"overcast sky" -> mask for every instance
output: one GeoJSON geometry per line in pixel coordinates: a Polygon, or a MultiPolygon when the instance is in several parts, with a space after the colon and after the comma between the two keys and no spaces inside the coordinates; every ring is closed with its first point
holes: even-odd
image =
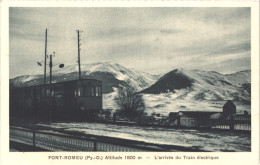
{"type": "Polygon", "coordinates": [[[10,8],[9,14],[10,48],[10,79],[19,75],[36,74],[43,73],[43,68],[39,67],[36,62],[43,62],[44,58],[45,29],[48,28],[48,55],[55,51],[54,63],[63,63],[66,65],[76,64],[77,58],[77,29],[82,30],[81,39],[81,62],[83,64],[108,61],[118,63],[128,68],[132,68],[153,74],[161,74],[176,68],[198,69],[216,71],[222,73],[229,73],[242,70],[250,69],[251,45],[250,37],[251,31],[251,20],[250,8],[176,8],[171,7],[167,8],[10,8]]]}

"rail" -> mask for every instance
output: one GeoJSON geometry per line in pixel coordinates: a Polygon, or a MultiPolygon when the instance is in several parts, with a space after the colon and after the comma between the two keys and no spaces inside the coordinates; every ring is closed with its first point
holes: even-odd
{"type": "Polygon", "coordinates": [[[159,151],[179,151],[202,152],[206,151],[192,146],[170,145],[165,145],[150,143],[143,142],[131,140],[107,137],[102,137],[92,136],[94,137],[74,136],[65,134],[45,132],[31,130],[27,129],[10,127],[10,142],[20,143],[21,144],[30,146],[33,148],[37,148],[43,151],[85,151],[93,152],[91,151],[125,152],[136,152],[159,151]]]}

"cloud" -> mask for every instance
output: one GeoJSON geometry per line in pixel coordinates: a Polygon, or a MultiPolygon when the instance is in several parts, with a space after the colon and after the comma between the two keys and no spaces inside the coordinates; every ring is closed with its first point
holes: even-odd
{"type": "Polygon", "coordinates": [[[48,28],[48,53],[57,52],[53,62],[63,62],[67,65],[76,64],[77,58],[77,38],[76,29],[84,31],[81,35],[81,55],[82,62],[87,63],[109,61],[113,61],[130,68],[134,68],[154,74],[160,74],[176,67],[180,67],[201,68],[207,70],[206,66],[210,65],[211,70],[219,70],[219,66],[223,67],[222,72],[231,72],[233,69],[227,65],[231,59],[233,68],[240,68],[250,67],[249,59],[251,54],[251,36],[250,8],[179,8],[175,7],[157,8],[23,8],[11,7],[10,12],[10,75],[12,77],[23,74],[43,72],[35,67],[33,72],[29,67],[38,61],[43,60],[44,48],[45,29],[48,28]],[[14,66],[18,66],[21,68],[18,73],[14,66]],[[241,59],[241,53],[243,56],[244,62],[241,59]]]}
{"type": "Polygon", "coordinates": [[[217,55],[230,54],[239,53],[250,52],[251,48],[251,46],[250,42],[245,42],[247,43],[241,43],[233,45],[224,46],[220,49],[214,50],[210,52],[212,54],[216,56],[217,55]]]}

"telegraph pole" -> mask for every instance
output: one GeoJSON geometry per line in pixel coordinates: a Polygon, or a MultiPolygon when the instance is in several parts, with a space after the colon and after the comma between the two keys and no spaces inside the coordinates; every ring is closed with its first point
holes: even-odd
{"type": "Polygon", "coordinates": [[[50,55],[50,61],[49,65],[50,69],[50,84],[52,84],[52,65],[53,67],[52,60],[52,55],[50,55]]]}
{"type": "Polygon", "coordinates": [[[49,113],[50,117],[49,115],[49,121],[51,124],[52,115],[53,103],[53,99],[52,94],[54,91],[53,92],[52,81],[52,64],[53,66],[52,61],[52,55],[50,55],[50,60],[49,64],[50,72],[50,91],[49,95],[51,99],[49,113]]]}
{"type": "Polygon", "coordinates": [[[78,42],[78,60],[79,74],[79,79],[81,79],[81,73],[80,60],[80,44],[81,46],[80,41],[80,33],[79,35],[80,32],[81,31],[77,30],[78,42]]]}
{"type": "Polygon", "coordinates": [[[52,65],[53,67],[52,60],[52,55],[50,55],[50,60],[49,64],[50,70],[50,86],[51,84],[50,89],[51,87],[50,92],[50,96],[51,100],[50,105],[50,113],[49,111],[50,115],[49,113],[50,116],[49,121],[51,122],[52,115],[53,101],[52,93],[54,92],[51,83],[52,85],[52,65]]]}
{"type": "Polygon", "coordinates": [[[46,65],[47,51],[47,30],[46,28],[45,37],[45,56],[44,69],[44,86],[46,83],[46,65]]]}

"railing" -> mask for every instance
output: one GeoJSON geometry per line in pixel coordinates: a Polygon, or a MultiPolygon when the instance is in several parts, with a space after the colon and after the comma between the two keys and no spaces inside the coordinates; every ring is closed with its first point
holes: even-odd
{"type": "Polygon", "coordinates": [[[153,151],[188,151],[195,152],[193,151],[199,152],[206,150],[201,150],[195,147],[190,146],[172,145],[163,145],[143,142],[131,140],[115,138],[107,137],[102,137],[92,136],[94,137],[75,136],[64,134],[44,132],[36,131],[25,129],[10,127],[10,141],[12,142],[19,143],[31,146],[33,148],[39,148],[44,150],[42,151],[102,151],[113,151],[120,152],[153,151]]]}
{"type": "Polygon", "coordinates": [[[220,123],[222,122],[217,122],[213,125],[210,127],[213,129],[228,130],[241,131],[245,131],[250,132],[251,130],[251,120],[245,121],[247,122],[242,122],[238,121],[234,120],[236,121],[231,121],[220,123]]]}
{"type": "Polygon", "coordinates": [[[176,125],[177,121],[176,123],[175,121],[175,125],[181,127],[194,128],[204,128],[218,130],[226,130],[239,131],[243,131],[250,132],[251,130],[251,116],[238,115],[234,115],[233,119],[209,119],[201,120],[193,118],[188,117],[184,117],[180,118],[180,124],[178,125],[176,125]]]}
{"type": "Polygon", "coordinates": [[[132,125],[153,126],[155,127],[155,126],[171,128],[186,128],[199,129],[220,130],[230,130],[235,131],[250,132],[251,130],[251,115],[245,115],[235,114],[233,118],[233,120],[227,119],[212,119],[208,118],[204,119],[197,118],[184,116],[173,119],[175,120],[170,120],[170,118],[168,117],[163,117],[160,119],[154,119],[150,121],[144,121],[144,119],[141,119],[142,122],[130,122],[126,120],[119,120],[119,118],[114,119],[114,121],[111,117],[103,121],[106,122],[113,123],[117,124],[132,125]]]}

